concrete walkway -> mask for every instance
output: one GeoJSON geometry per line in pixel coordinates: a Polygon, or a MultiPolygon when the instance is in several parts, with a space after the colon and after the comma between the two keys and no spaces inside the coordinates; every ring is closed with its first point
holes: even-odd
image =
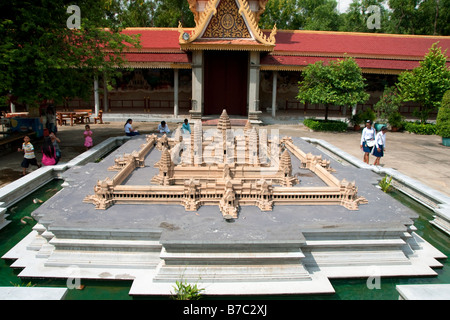
{"type": "MultiPolygon", "coordinates": [[[[450,147],[442,146],[441,137],[433,135],[429,136],[416,135],[405,132],[388,132],[386,146],[387,151],[380,164],[386,168],[392,168],[450,197],[450,147]]],[[[272,124],[261,126],[268,130],[276,129],[280,130],[280,134],[295,137],[306,137],[324,140],[353,156],[362,160],[363,154],[359,147],[360,141],[360,132],[349,131],[344,133],[312,132],[301,124],[282,124],[276,125],[272,124]]],[[[62,157],[61,162],[67,162],[85,151],[83,134],[85,125],[77,125],[71,126],[61,126],[57,135],[61,140],[62,157]]],[[[0,187],[4,186],[19,178],[21,171],[20,164],[24,155],[16,151],[10,152],[3,151],[0,157],[0,187]]],[[[123,136],[123,128],[124,122],[111,122],[103,124],[90,124],[95,145],[109,138],[116,136],[123,136]]],[[[134,122],[133,125],[142,133],[151,133],[156,132],[158,122],[134,122]]],[[[35,149],[40,150],[41,139],[34,139],[35,149]]],[[[169,128],[173,131],[176,127],[176,123],[169,123],[169,128]]],[[[36,152],[39,161],[42,155],[40,151],[36,152]]],[[[370,161],[371,165],[375,159],[372,155],[370,161]]]]}

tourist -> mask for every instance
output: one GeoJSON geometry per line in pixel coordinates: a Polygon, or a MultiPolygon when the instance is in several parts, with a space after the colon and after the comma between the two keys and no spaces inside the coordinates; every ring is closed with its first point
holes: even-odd
{"type": "Polygon", "coordinates": [[[183,124],[182,127],[182,133],[187,133],[187,132],[191,133],[191,130],[190,125],[188,121],[188,119],[185,119],[183,124]]]}
{"type": "Polygon", "coordinates": [[[44,141],[42,148],[42,165],[47,166],[54,165],[56,162],[56,152],[50,137],[46,137],[45,136],[44,141]]]}
{"type": "Polygon", "coordinates": [[[375,143],[376,130],[372,126],[372,121],[367,119],[366,123],[366,127],[363,129],[361,137],[360,146],[364,153],[364,157],[363,159],[365,163],[369,164],[369,155],[372,150],[375,143]]]}
{"type": "Polygon", "coordinates": [[[170,131],[165,121],[161,121],[161,122],[158,126],[158,131],[161,133],[170,133],[170,131]]]}
{"type": "Polygon", "coordinates": [[[93,147],[93,141],[92,136],[93,132],[90,130],[90,126],[86,124],[84,134],[85,139],[84,146],[86,147],[86,151],[93,147]]]}
{"type": "Polygon", "coordinates": [[[30,139],[29,136],[25,136],[24,139],[24,143],[22,144],[22,148],[18,148],[18,152],[24,152],[24,158],[21,164],[22,170],[22,176],[26,175],[26,170],[29,166],[30,165],[34,165],[38,167],[39,168],[42,166],[37,163],[34,152],[34,146],[30,143],[30,139]]]}
{"type": "Polygon", "coordinates": [[[380,165],[380,161],[381,157],[383,157],[385,149],[386,143],[386,136],[387,128],[388,127],[384,126],[381,129],[381,131],[377,133],[375,141],[375,145],[373,149],[372,153],[376,158],[374,162],[374,165],[380,165]]]}
{"type": "Polygon", "coordinates": [[[46,114],[46,128],[50,131],[48,132],[52,132],[56,133],[57,132],[57,128],[56,124],[57,122],[55,108],[53,104],[51,104],[47,107],[46,114]]]}
{"type": "Polygon", "coordinates": [[[132,119],[129,119],[125,122],[127,123],[124,125],[126,135],[128,136],[132,136],[139,135],[139,132],[136,130],[132,128],[132,119]]]}
{"type": "Polygon", "coordinates": [[[56,160],[55,165],[58,163],[61,157],[61,151],[59,145],[60,141],[61,142],[59,138],[57,138],[54,132],[51,132],[49,136],[52,142],[55,149],[56,158],[54,159],[56,160]]]}

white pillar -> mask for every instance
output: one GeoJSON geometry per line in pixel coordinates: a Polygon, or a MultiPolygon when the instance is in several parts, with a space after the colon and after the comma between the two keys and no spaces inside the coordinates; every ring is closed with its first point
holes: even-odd
{"type": "Polygon", "coordinates": [[[192,54],[192,108],[190,111],[191,117],[195,119],[201,119],[203,112],[203,51],[193,51],[192,54]]]}
{"type": "Polygon", "coordinates": [[[259,95],[260,73],[260,53],[251,51],[250,54],[249,82],[248,99],[248,116],[249,120],[258,120],[261,112],[259,109],[259,95]]]}
{"type": "Polygon", "coordinates": [[[179,87],[179,71],[178,69],[174,69],[174,117],[178,117],[179,109],[179,99],[178,95],[179,87]]]}
{"type": "Polygon", "coordinates": [[[104,112],[107,112],[108,110],[108,96],[107,79],[105,72],[103,75],[103,108],[104,112]]]}
{"type": "Polygon", "coordinates": [[[98,78],[96,75],[94,78],[94,96],[95,112],[95,116],[98,116],[99,110],[99,101],[98,84],[98,78]]]}
{"type": "Polygon", "coordinates": [[[272,99],[272,117],[275,117],[276,115],[276,107],[277,89],[277,71],[274,71],[273,74],[273,82],[272,99]]]}
{"type": "Polygon", "coordinates": [[[16,111],[14,103],[10,102],[10,111],[11,113],[15,113],[16,111]]]}

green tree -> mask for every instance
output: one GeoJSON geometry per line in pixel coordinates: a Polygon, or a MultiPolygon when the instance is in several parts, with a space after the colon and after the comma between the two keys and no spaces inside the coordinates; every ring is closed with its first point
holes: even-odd
{"type": "Polygon", "coordinates": [[[67,29],[69,1],[59,0],[22,1],[16,0],[0,2],[0,37],[2,41],[0,47],[0,96],[4,102],[11,98],[15,103],[31,105],[46,99],[52,99],[59,103],[70,97],[85,97],[92,92],[93,78],[105,72],[114,72],[116,66],[123,66],[124,60],[122,53],[127,46],[137,46],[137,39],[120,33],[114,20],[108,19],[106,12],[108,1],[81,0],[76,2],[81,10],[81,29],[67,29]]]}
{"type": "Polygon", "coordinates": [[[189,8],[189,4],[187,0],[156,0],[156,7],[154,23],[155,27],[178,27],[178,23],[181,22],[184,27],[195,27],[194,17],[192,13],[189,8]]]}
{"type": "Polygon", "coordinates": [[[325,1],[314,8],[310,14],[306,17],[305,22],[304,29],[309,30],[338,31],[341,23],[341,16],[337,10],[337,2],[333,0],[328,0],[330,1],[325,1]]]}
{"type": "Polygon", "coordinates": [[[353,58],[349,57],[342,60],[331,61],[327,64],[321,61],[308,65],[303,72],[303,80],[299,82],[299,91],[297,97],[302,103],[324,104],[326,108],[325,113],[325,120],[328,120],[328,110],[330,105],[350,106],[367,101],[370,95],[364,91],[365,85],[365,80],[362,75],[361,69],[353,58]]]}
{"type": "Polygon", "coordinates": [[[428,53],[420,63],[420,66],[410,71],[402,72],[399,76],[397,86],[400,98],[405,102],[410,101],[416,102],[420,104],[420,109],[415,111],[415,115],[419,117],[422,123],[425,123],[428,119],[430,112],[437,111],[441,104],[442,97],[446,91],[450,89],[450,69],[447,65],[447,57],[440,47],[439,48],[437,43],[433,44],[428,53]]]}
{"type": "Polygon", "coordinates": [[[154,25],[155,13],[157,5],[156,0],[110,0],[110,4],[108,8],[107,15],[110,20],[115,21],[116,24],[124,28],[135,27],[153,27],[154,25]]]}
{"type": "Polygon", "coordinates": [[[450,35],[450,0],[389,0],[388,3],[391,13],[390,14],[389,28],[388,32],[392,33],[409,34],[440,35],[450,35]]]}
{"type": "Polygon", "coordinates": [[[417,8],[419,0],[389,0],[388,3],[391,13],[390,17],[391,19],[391,28],[390,32],[400,34],[415,34],[416,30],[416,26],[420,25],[418,20],[416,6],[417,8]]]}
{"type": "Polygon", "coordinates": [[[300,11],[299,0],[272,0],[267,2],[264,13],[260,16],[259,27],[263,29],[272,29],[276,23],[277,28],[281,30],[293,30],[298,29],[304,25],[304,18],[300,11]]]}
{"type": "Polygon", "coordinates": [[[271,29],[275,23],[277,28],[283,30],[294,30],[298,29],[317,30],[338,30],[340,22],[340,15],[337,10],[337,2],[334,0],[270,0],[266,5],[264,13],[260,16],[259,27],[263,29],[271,29]]]}
{"type": "Polygon", "coordinates": [[[436,121],[436,130],[437,134],[444,138],[450,138],[450,90],[444,94],[441,105],[439,109],[436,121]]]}

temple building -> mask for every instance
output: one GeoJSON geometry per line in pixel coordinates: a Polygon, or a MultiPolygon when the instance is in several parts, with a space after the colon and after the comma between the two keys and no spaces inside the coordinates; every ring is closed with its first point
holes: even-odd
{"type": "MultiPolygon", "coordinates": [[[[280,112],[305,115],[321,114],[325,106],[302,104],[296,98],[302,71],[310,63],[354,57],[368,82],[366,90],[372,95],[366,104],[357,106],[360,110],[372,106],[377,102],[385,86],[394,84],[401,72],[417,68],[432,45],[438,41],[443,50],[450,48],[450,37],[424,36],[296,30],[278,30],[274,25],[272,30],[260,30],[258,22],[268,0],[188,0],[196,23],[195,28],[185,28],[180,24],[178,28],[129,28],[122,31],[127,34],[140,34],[142,48],[128,50],[125,56],[132,71],[124,71],[122,77],[117,79],[113,88],[107,86],[108,78],[94,85],[99,88],[90,102],[73,100],[68,108],[95,107],[96,114],[100,109],[105,113],[143,113],[177,118],[188,116],[193,119],[220,114],[225,108],[230,116],[240,116],[256,122],[264,116],[277,116],[280,112]]],[[[345,107],[335,106],[330,108],[330,115],[345,115],[345,107]]],[[[411,113],[414,105],[405,104],[400,111],[406,115],[411,113]]]]}

